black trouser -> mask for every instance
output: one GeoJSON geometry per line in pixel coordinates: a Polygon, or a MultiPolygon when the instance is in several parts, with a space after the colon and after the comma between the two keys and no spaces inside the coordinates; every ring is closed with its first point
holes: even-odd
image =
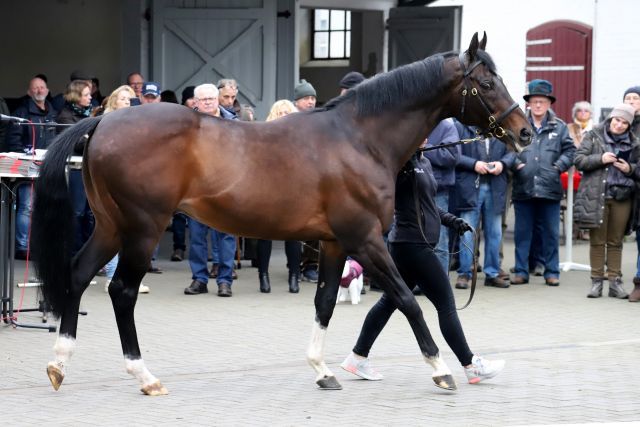
{"type": "Polygon", "coordinates": [[[173,238],[173,249],[175,250],[180,249],[184,251],[186,250],[186,231],[187,219],[185,215],[181,213],[175,213],[173,216],[172,226],[173,238]]]}
{"type": "Polygon", "coordinates": [[[305,241],[302,251],[302,263],[301,267],[303,271],[308,269],[312,269],[317,270],[319,261],[319,241],[305,241]]]}
{"type": "MultiPolygon", "coordinates": [[[[299,275],[300,271],[300,263],[302,250],[300,241],[285,241],[285,252],[287,259],[287,267],[291,273],[299,275]]],[[[257,245],[257,264],[259,273],[268,273],[269,264],[272,248],[272,240],[258,240],[257,245]]]]}
{"type": "MultiPolygon", "coordinates": [[[[402,243],[391,243],[390,252],[403,279],[411,290],[417,284],[437,310],[440,329],[447,343],[463,366],[469,365],[472,360],[473,354],[469,348],[456,310],[454,296],[448,278],[431,246],[424,244],[402,243]]],[[[367,315],[357,342],[352,352],[367,358],[373,344],[393,313],[397,309],[385,292],[380,299],[371,309],[367,315]]]]}

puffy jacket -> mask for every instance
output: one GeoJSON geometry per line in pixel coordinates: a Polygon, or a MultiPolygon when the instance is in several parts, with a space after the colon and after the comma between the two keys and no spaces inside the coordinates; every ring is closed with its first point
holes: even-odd
{"type": "MultiPolygon", "coordinates": [[[[572,166],[576,148],[569,134],[566,124],[549,109],[547,116],[547,121],[540,130],[535,133],[532,143],[517,155],[513,168],[513,187],[512,200],[525,200],[533,198],[541,198],[561,201],[563,194],[563,190],[560,180],[560,174],[572,166]],[[518,170],[520,164],[526,165],[518,170]]],[[[530,112],[528,111],[527,116],[531,122],[530,112]]]]}
{"type": "MultiPolygon", "coordinates": [[[[485,140],[462,145],[459,159],[456,169],[455,208],[460,211],[474,210],[478,205],[478,185],[481,179],[488,180],[492,190],[493,205],[496,213],[502,213],[506,205],[506,193],[509,169],[511,169],[515,160],[515,153],[507,150],[507,145],[492,137],[489,144],[489,151],[487,155],[485,140]],[[475,163],[480,160],[487,162],[499,161],[503,163],[503,173],[496,175],[489,174],[481,175],[474,171],[475,163]]],[[[456,121],[456,127],[461,139],[472,138],[476,135],[475,128],[466,126],[456,121]]]]}
{"type": "MultiPolygon", "coordinates": [[[[576,152],[574,161],[577,169],[583,172],[583,174],[574,205],[574,222],[582,228],[598,228],[603,222],[603,213],[607,192],[609,169],[614,167],[610,164],[606,165],[602,163],[602,154],[610,150],[606,143],[605,130],[609,125],[610,120],[608,120],[586,133],[576,152]]],[[[640,142],[632,132],[630,133],[631,151],[628,161],[631,167],[630,171],[626,176],[632,179],[636,173],[637,163],[640,158],[640,142]]]]}
{"type": "MultiPolygon", "coordinates": [[[[7,131],[6,142],[6,146],[8,151],[25,153],[32,149],[34,141],[34,132],[35,134],[35,145],[37,149],[46,149],[56,135],[55,127],[22,125],[12,124],[7,131]]],[[[45,100],[45,110],[42,110],[29,98],[13,112],[15,116],[27,119],[34,123],[42,123],[55,122],[56,118],[55,111],[49,102],[45,100]]]]}
{"type": "MultiPolygon", "coordinates": [[[[455,169],[459,156],[459,151],[457,146],[450,147],[427,151],[424,154],[431,164],[433,169],[433,174],[438,184],[438,192],[455,185],[455,169]]],[[[459,137],[452,119],[445,119],[438,124],[427,137],[428,142],[427,146],[434,146],[458,141],[459,137]]]]}

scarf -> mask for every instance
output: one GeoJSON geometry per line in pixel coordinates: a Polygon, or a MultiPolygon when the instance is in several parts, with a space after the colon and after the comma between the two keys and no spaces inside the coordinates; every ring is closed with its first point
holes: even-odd
{"type": "Polygon", "coordinates": [[[80,106],[74,103],[72,105],[71,103],[71,108],[74,113],[81,116],[88,117],[90,116],[92,110],[91,106],[85,107],[80,106]]]}

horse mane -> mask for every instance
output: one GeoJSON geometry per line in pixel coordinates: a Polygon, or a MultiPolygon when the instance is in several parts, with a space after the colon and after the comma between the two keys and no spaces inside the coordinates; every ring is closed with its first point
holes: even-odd
{"type": "MultiPolygon", "coordinates": [[[[399,67],[386,73],[382,73],[364,81],[342,95],[332,99],[314,111],[326,111],[331,110],[347,102],[354,101],[356,106],[356,113],[358,117],[377,115],[388,109],[394,109],[424,101],[433,98],[443,87],[443,67],[445,59],[458,55],[458,52],[448,52],[433,55],[419,61],[399,67]]],[[[477,50],[477,57],[492,73],[496,74],[496,67],[489,54],[481,50],[477,50]]]]}

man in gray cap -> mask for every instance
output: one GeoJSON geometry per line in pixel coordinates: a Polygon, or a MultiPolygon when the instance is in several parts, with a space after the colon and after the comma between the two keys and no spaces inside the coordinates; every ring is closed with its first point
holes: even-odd
{"type": "Polygon", "coordinates": [[[311,110],[311,109],[315,108],[316,102],[316,92],[314,88],[310,83],[303,79],[296,85],[294,89],[294,103],[300,112],[301,111],[311,110]]]}

